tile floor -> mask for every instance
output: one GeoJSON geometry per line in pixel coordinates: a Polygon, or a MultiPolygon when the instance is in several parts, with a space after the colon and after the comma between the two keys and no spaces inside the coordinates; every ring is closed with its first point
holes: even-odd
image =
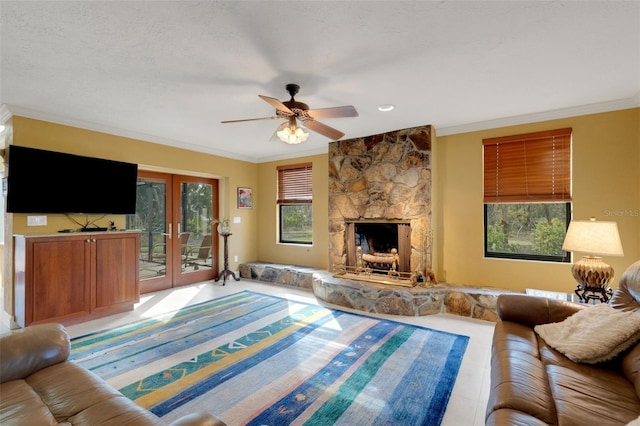
{"type": "MultiPolygon", "coordinates": [[[[442,424],[450,426],[485,425],[484,417],[490,382],[490,348],[495,323],[444,314],[421,317],[385,316],[391,319],[402,322],[469,336],[470,340],[442,424]]],[[[175,310],[187,305],[244,290],[249,290],[310,303],[318,303],[311,291],[243,280],[239,282],[227,282],[226,286],[210,281],[200,283],[175,289],[142,295],[140,301],[133,311],[66,327],[72,337],[80,336],[90,332],[112,327],[165,312],[175,310]]],[[[329,307],[348,310],[344,308],[327,305],[329,307]]]]}

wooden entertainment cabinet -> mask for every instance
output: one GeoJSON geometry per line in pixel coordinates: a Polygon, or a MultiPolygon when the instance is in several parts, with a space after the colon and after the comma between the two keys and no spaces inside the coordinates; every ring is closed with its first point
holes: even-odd
{"type": "Polygon", "coordinates": [[[14,235],[15,281],[15,314],[17,323],[23,327],[33,324],[48,322],[76,323],[130,310],[139,299],[139,272],[138,267],[139,235],[138,231],[89,232],[33,236],[14,235]]]}

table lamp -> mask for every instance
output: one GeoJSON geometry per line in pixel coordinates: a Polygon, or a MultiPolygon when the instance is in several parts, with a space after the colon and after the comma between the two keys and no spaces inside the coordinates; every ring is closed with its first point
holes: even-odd
{"type": "Polygon", "coordinates": [[[584,221],[571,221],[566,234],[562,249],[566,251],[586,253],[586,255],[572,265],[572,275],[578,283],[578,290],[599,291],[606,300],[604,291],[614,274],[613,268],[602,260],[600,256],[624,256],[623,250],[616,222],[600,221],[592,219],[584,221]]]}

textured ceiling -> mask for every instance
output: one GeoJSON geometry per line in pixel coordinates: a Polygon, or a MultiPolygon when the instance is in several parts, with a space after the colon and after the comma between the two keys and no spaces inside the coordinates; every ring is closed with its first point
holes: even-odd
{"type": "Polygon", "coordinates": [[[583,111],[640,105],[640,1],[469,1],[387,1],[361,2],[297,1],[119,2],[0,1],[1,47],[0,102],[13,114],[49,120],[255,162],[327,151],[328,139],[313,132],[305,143],[293,147],[271,139],[279,121],[220,124],[221,120],[271,116],[274,109],[256,96],[260,94],[288,100],[284,84],[297,83],[302,87],[296,98],[314,108],[354,105],[360,117],[321,120],[326,124],[341,130],[350,138],[432,123],[440,134],[468,130],[490,124],[517,122],[517,117],[546,117],[550,111],[583,111]],[[380,104],[395,104],[393,112],[378,112],[380,104]]]}

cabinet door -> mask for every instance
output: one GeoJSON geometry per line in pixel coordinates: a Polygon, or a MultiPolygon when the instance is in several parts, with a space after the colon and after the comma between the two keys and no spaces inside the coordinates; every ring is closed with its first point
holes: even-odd
{"type": "Polygon", "coordinates": [[[92,236],[92,255],[95,260],[95,291],[92,305],[94,312],[120,305],[129,305],[139,301],[138,274],[138,264],[139,234],[135,233],[128,234],[102,234],[92,236]]]}
{"type": "Polygon", "coordinates": [[[31,292],[25,300],[31,301],[26,308],[26,323],[68,319],[90,313],[90,265],[88,261],[90,246],[86,239],[82,237],[61,239],[57,238],[33,240],[29,243],[31,264],[29,268],[30,276],[27,281],[27,292],[31,292]]]}

